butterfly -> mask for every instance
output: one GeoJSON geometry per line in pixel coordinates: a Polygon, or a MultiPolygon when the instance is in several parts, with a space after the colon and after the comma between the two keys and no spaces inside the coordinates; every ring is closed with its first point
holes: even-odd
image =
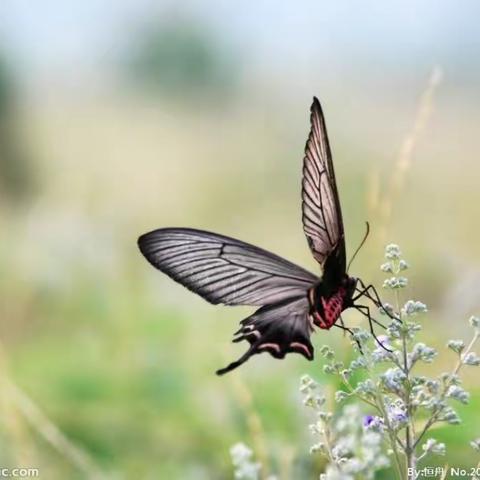
{"type": "MultiPolygon", "coordinates": [[[[234,335],[233,342],[247,341],[250,347],[240,358],[216,372],[222,375],[245,363],[252,355],[267,352],[279,359],[292,352],[300,354],[310,360],[314,359],[314,350],[310,338],[316,328],[327,330],[335,326],[354,334],[352,330],[344,326],[340,313],[349,308],[355,308],[368,318],[371,332],[375,336],[371,322],[380,323],[371,318],[369,306],[356,303],[360,298],[366,297],[379,307],[383,306],[373,285],[367,285],[360,279],[348,275],[344,228],[340,203],[325,122],[320,102],[314,97],[310,112],[311,129],[306,143],[303,164],[302,193],[302,215],[303,229],[313,256],[322,268],[322,275],[318,276],[283,258],[256,246],[223,235],[190,228],[161,228],[140,236],[138,243],[140,251],[151,264],[174,280],[213,304],[258,306],[258,310],[240,322],[240,328],[234,335]]],[[[367,232],[354,257],[367,237],[369,229],[367,222],[367,232]]]]}

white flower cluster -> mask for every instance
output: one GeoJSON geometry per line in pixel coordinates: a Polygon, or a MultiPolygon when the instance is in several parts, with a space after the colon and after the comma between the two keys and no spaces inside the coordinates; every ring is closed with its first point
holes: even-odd
{"type": "Polygon", "coordinates": [[[409,316],[413,316],[417,314],[426,313],[428,312],[427,308],[425,304],[419,301],[408,300],[405,304],[402,310],[403,315],[409,316]]]}
{"type": "Polygon", "coordinates": [[[471,316],[469,320],[470,325],[478,332],[480,329],[480,318],[479,318],[475,316],[471,316]]]}
{"type": "Polygon", "coordinates": [[[465,342],[462,340],[449,340],[447,343],[447,347],[454,351],[456,353],[461,354],[465,347],[465,342]]]}
{"type": "Polygon", "coordinates": [[[446,453],[446,448],[444,443],[441,443],[436,440],[432,438],[430,438],[422,445],[422,449],[425,453],[423,454],[425,455],[429,453],[432,453],[436,455],[444,456],[446,453]]]}
{"type": "MultiPolygon", "coordinates": [[[[324,410],[325,396],[319,392],[318,385],[311,377],[304,375],[301,380],[300,390],[304,397],[304,404],[313,409],[317,420],[310,425],[310,432],[320,439],[309,449],[312,454],[318,453],[324,455],[330,461],[325,473],[320,476],[320,480],[345,480],[359,478],[374,479],[375,472],[388,466],[390,461],[382,451],[382,434],[372,428],[367,428],[362,420],[362,414],[358,405],[346,405],[339,414],[334,417],[332,413],[324,410]]],[[[337,401],[341,401],[349,394],[339,390],[336,394],[337,401]]],[[[330,356],[329,350],[324,349],[324,355],[330,356]]]]}
{"type": "Polygon", "coordinates": [[[478,438],[470,442],[471,447],[478,452],[480,452],[480,438],[478,438]]]}
{"type": "Polygon", "coordinates": [[[473,366],[480,366],[480,357],[474,352],[467,352],[462,358],[463,364],[473,366]]]}
{"type": "Polygon", "coordinates": [[[394,289],[400,289],[406,287],[408,284],[408,279],[405,277],[400,275],[400,273],[408,269],[409,266],[406,261],[401,258],[401,252],[398,246],[399,245],[391,244],[386,247],[385,254],[387,261],[380,267],[383,272],[391,274],[393,275],[385,280],[384,279],[383,288],[394,289]]]}
{"type": "Polygon", "coordinates": [[[244,443],[237,443],[230,448],[230,453],[234,470],[234,478],[240,480],[258,480],[261,466],[259,462],[253,462],[253,452],[244,443]]]}
{"type": "Polygon", "coordinates": [[[408,356],[408,363],[411,367],[416,361],[420,360],[426,363],[432,363],[435,358],[439,353],[433,348],[427,346],[423,343],[418,343],[413,346],[411,353],[408,356]]]}

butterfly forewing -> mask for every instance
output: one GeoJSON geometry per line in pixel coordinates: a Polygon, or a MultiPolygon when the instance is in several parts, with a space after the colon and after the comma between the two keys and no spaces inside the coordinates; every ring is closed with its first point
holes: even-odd
{"type": "Polygon", "coordinates": [[[330,149],[323,113],[318,99],[314,98],[311,110],[311,129],[306,145],[303,166],[302,193],[302,218],[304,231],[313,255],[322,266],[331,252],[337,248],[338,266],[339,270],[346,271],[346,261],[343,222],[330,149]]]}
{"type": "Polygon", "coordinates": [[[138,241],[140,250],[150,263],[170,277],[214,304],[262,306],[305,296],[307,291],[319,278],[306,270],[270,252],[232,238],[200,230],[180,228],[166,228],[153,231],[141,236],[138,241]]]}

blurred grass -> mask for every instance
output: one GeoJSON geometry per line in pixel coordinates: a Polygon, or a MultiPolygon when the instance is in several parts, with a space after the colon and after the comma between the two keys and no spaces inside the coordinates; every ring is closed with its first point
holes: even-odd
{"type": "MultiPolygon", "coordinates": [[[[301,230],[299,191],[301,156],[307,129],[306,104],[294,107],[299,111],[291,114],[286,107],[267,112],[253,102],[228,102],[223,108],[172,101],[161,96],[151,100],[112,95],[77,99],[58,94],[54,102],[32,101],[27,129],[35,146],[37,166],[46,180],[42,191],[27,208],[1,204],[0,285],[0,331],[8,374],[70,440],[87,453],[101,470],[116,478],[230,479],[229,446],[239,440],[256,445],[263,442],[274,471],[287,451],[292,457],[291,478],[311,478],[319,468],[308,454],[307,423],[296,392],[299,376],[306,371],[334,390],[322,373],[320,360],[310,363],[293,355],[281,363],[262,355],[247,363],[233,378],[217,378],[213,372],[240,353],[244,347],[229,344],[237,322],[252,309],[212,307],[151,269],[140,256],[135,245],[137,235],[159,226],[187,225],[225,233],[255,243],[315,270],[301,230]]],[[[465,267],[480,260],[471,220],[476,214],[471,172],[455,169],[456,183],[446,181],[453,174],[448,148],[442,157],[438,143],[450,125],[438,123],[438,117],[417,148],[404,194],[392,204],[392,229],[388,239],[401,244],[414,273],[410,294],[432,306],[424,332],[429,342],[441,348],[448,334],[463,336],[462,305],[444,305],[441,300],[465,267]],[[462,205],[462,215],[454,215],[458,206],[462,205]]],[[[350,251],[361,236],[367,216],[368,179],[378,164],[381,185],[387,180],[396,149],[359,154],[355,148],[331,134],[350,251]]],[[[0,437],[1,464],[9,466],[28,461],[49,478],[83,478],[83,473],[60,451],[54,449],[11,403],[2,407],[0,437]]],[[[437,432],[449,448],[449,464],[472,466],[466,447],[478,428],[477,409],[480,399],[477,379],[470,374],[466,383],[474,392],[471,406],[460,410],[465,424],[437,432]]],[[[382,252],[375,238],[380,228],[372,219],[373,237],[351,269],[352,273],[379,282],[378,267],[382,252]]],[[[349,356],[348,340],[334,331],[315,335],[314,344],[330,343],[349,356]]],[[[342,119],[329,114],[336,106],[330,102],[326,110],[334,133],[342,119]]],[[[448,368],[449,354],[441,355],[440,368],[448,368]]],[[[414,109],[402,113],[413,122],[414,109]]],[[[394,120],[381,115],[375,122],[394,120]]],[[[347,314],[348,321],[357,321],[354,314],[347,314]]]]}

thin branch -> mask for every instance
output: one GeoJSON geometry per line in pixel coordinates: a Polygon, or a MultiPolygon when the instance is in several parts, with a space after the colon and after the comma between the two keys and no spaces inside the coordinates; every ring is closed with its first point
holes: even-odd
{"type": "MultiPolygon", "coordinates": [[[[459,355],[459,360],[450,374],[449,379],[444,382],[443,388],[440,397],[441,400],[445,399],[450,381],[457,375],[463,365],[464,365],[463,360],[464,358],[472,349],[477,340],[480,338],[480,334],[476,331],[471,341],[464,352],[459,355]]],[[[415,443],[414,448],[416,447],[432,425],[437,421],[441,410],[437,410],[427,422],[415,443]]]]}
{"type": "Polygon", "coordinates": [[[43,437],[45,441],[61,454],[83,474],[88,480],[101,480],[109,478],[94,461],[88,453],[69,439],[47,416],[37,404],[19,387],[10,379],[7,371],[5,355],[1,343],[0,346],[0,378],[3,395],[21,415],[31,427],[43,437]]]}
{"type": "Polygon", "coordinates": [[[443,75],[441,68],[437,66],[433,70],[431,74],[426,88],[419,101],[412,129],[406,136],[401,146],[399,154],[389,182],[388,193],[379,203],[382,229],[381,236],[382,242],[386,241],[387,232],[391,217],[394,203],[403,189],[408,171],[411,167],[414,150],[429,121],[433,107],[434,94],[438,86],[441,82],[443,75]]]}
{"type": "Polygon", "coordinates": [[[88,453],[76,445],[64,435],[58,427],[51,421],[47,417],[36,403],[16,385],[8,379],[4,378],[4,385],[7,389],[14,403],[28,422],[47,442],[64,456],[90,480],[97,480],[106,479],[107,477],[95,463],[88,453]]]}

